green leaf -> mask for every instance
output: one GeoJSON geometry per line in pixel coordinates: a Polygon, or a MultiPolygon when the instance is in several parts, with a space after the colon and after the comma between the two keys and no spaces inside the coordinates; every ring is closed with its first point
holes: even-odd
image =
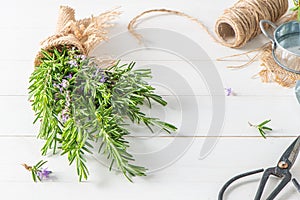
{"type": "Polygon", "coordinates": [[[270,122],[272,120],[270,119],[268,120],[266,120],[258,125],[259,126],[263,126],[270,122]]]}
{"type": "Polygon", "coordinates": [[[266,139],[265,132],[263,130],[259,129],[259,131],[262,137],[266,139]]]}
{"type": "Polygon", "coordinates": [[[297,6],[294,7],[289,10],[292,11],[293,11],[293,12],[298,10],[300,8],[297,6]]]}
{"type": "Polygon", "coordinates": [[[37,182],[37,177],[34,171],[32,170],[31,172],[33,181],[36,182],[37,182]]]}
{"type": "Polygon", "coordinates": [[[261,128],[269,131],[272,131],[273,129],[268,127],[264,127],[266,126],[263,127],[261,128]]]}

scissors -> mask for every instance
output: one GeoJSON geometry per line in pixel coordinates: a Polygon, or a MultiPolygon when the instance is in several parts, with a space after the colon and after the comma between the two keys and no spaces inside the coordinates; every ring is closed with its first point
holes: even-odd
{"type": "Polygon", "coordinates": [[[234,177],[224,184],[219,193],[218,200],[223,200],[223,197],[226,190],[232,183],[241,178],[259,173],[260,173],[264,172],[262,177],[260,181],[259,187],[255,196],[254,200],[261,200],[262,194],[268,180],[271,175],[272,175],[282,180],[280,182],[278,185],[273,191],[267,198],[266,200],[273,200],[291,180],[298,191],[299,193],[300,191],[300,185],[298,181],[294,178],[292,178],[292,174],[290,172],[291,169],[294,164],[299,153],[300,147],[300,136],[298,136],[294,141],[286,150],[281,157],[279,161],[275,167],[272,167],[265,170],[264,169],[260,169],[241,174],[234,177]]]}

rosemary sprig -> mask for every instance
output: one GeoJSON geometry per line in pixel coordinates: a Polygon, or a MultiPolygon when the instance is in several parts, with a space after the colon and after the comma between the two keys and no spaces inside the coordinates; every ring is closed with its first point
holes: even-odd
{"type": "Polygon", "coordinates": [[[297,20],[300,21],[300,4],[299,0],[293,0],[294,7],[290,9],[292,10],[290,11],[297,11],[297,20]]]}
{"type": "Polygon", "coordinates": [[[48,178],[49,174],[50,174],[53,172],[46,169],[48,168],[44,169],[41,167],[46,163],[48,162],[46,161],[40,160],[42,161],[40,161],[36,164],[33,166],[28,166],[27,164],[23,164],[21,165],[25,167],[24,168],[30,172],[31,172],[32,178],[34,182],[41,181],[42,181],[43,178],[48,178]]]}
{"type": "Polygon", "coordinates": [[[258,129],[258,130],[262,137],[266,139],[266,131],[272,131],[272,128],[265,126],[267,124],[272,121],[271,120],[271,119],[267,120],[266,120],[261,123],[257,125],[255,125],[249,122],[248,123],[250,126],[255,128],[258,129]]]}
{"type": "Polygon", "coordinates": [[[147,83],[146,79],[151,78],[151,71],[146,69],[134,70],[134,62],[122,65],[118,62],[105,69],[99,68],[98,64],[93,59],[89,59],[82,55],[76,49],[68,47],[62,47],[60,48],[47,51],[43,51],[43,57],[40,65],[36,67],[30,78],[30,85],[29,89],[30,97],[33,101],[32,107],[36,114],[36,120],[33,122],[41,121],[41,127],[38,137],[46,141],[42,149],[42,154],[45,155],[49,149],[53,149],[54,154],[58,148],[62,154],[66,154],[70,164],[76,162],[77,173],[80,181],[88,178],[89,172],[86,163],[87,154],[92,154],[93,142],[100,142],[100,147],[99,152],[106,154],[111,163],[110,170],[114,165],[123,173],[128,180],[132,181],[131,177],[136,176],[144,176],[146,168],[131,164],[134,160],[133,156],[126,151],[130,144],[123,137],[130,134],[126,127],[127,118],[133,123],[143,123],[152,131],[152,127],[158,127],[170,133],[176,130],[176,127],[170,124],[148,116],[141,112],[140,106],[144,105],[147,101],[150,107],[153,101],[165,106],[167,102],[163,100],[161,96],[155,94],[155,89],[147,83]]]}

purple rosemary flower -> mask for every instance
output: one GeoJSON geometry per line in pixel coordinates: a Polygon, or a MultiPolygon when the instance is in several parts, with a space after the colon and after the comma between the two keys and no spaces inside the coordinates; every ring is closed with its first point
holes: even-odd
{"type": "MultiPolygon", "coordinates": [[[[62,83],[58,84],[53,84],[54,87],[59,88],[61,94],[62,92],[63,94],[64,89],[68,87],[69,85],[69,81],[65,79],[62,79],[62,83]]],[[[72,75],[70,73],[68,76],[69,79],[71,77],[72,79],[72,75]]]]}
{"type": "Polygon", "coordinates": [[[70,106],[70,101],[68,100],[66,100],[66,105],[65,103],[66,107],[68,107],[70,106]]]}
{"type": "Polygon", "coordinates": [[[106,78],[103,74],[100,80],[100,83],[104,83],[106,80],[106,78]]]}
{"type": "Polygon", "coordinates": [[[70,79],[73,77],[72,74],[69,74],[63,78],[70,79]]]}
{"type": "Polygon", "coordinates": [[[60,85],[62,86],[60,87],[67,88],[69,83],[66,79],[62,79],[62,83],[60,85]]]}
{"type": "Polygon", "coordinates": [[[81,55],[81,60],[86,60],[88,58],[84,55],[81,55]]]}
{"type": "Polygon", "coordinates": [[[73,78],[73,75],[72,74],[69,74],[63,78],[69,79],[73,78]]]}
{"type": "Polygon", "coordinates": [[[225,88],[225,92],[226,96],[232,96],[234,94],[232,88],[225,88]]]}
{"type": "Polygon", "coordinates": [[[69,119],[69,115],[68,114],[64,114],[63,113],[62,118],[63,123],[64,123],[69,119]]]}
{"type": "Polygon", "coordinates": [[[84,55],[75,55],[74,58],[76,59],[85,60],[87,57],[84,55]]]}
{"type": "Polygon", "coordinates": [[[41,179],[49,178],[49,175],[53,172],[47,169],[48,168],[43,169],[43,167],[41,170],[37,171],[37,176],[41,179]]]}
{"type": "Polygon", "coordinates": [[[64,108],[61,113],[61,119],[64,124],[70,117],[69,114],[70,113],[69,110],[71,100],[70,93],[69,91],[66,91],[65,101],[65,105],[64,108]]]}
{"type": "Polygon", "coordinates": [[[77,67],[78,65],[77,61],[75,60],[72,60],[68,61],[68,64],[72,67],[77,67]]]}

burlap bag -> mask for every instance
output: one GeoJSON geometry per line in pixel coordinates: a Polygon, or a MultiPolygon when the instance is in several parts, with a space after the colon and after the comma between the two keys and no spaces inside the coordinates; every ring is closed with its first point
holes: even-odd
{"type": "MultiPolygon", "coordinates": [[[[75,20],[75,12],[72,8],[65,6],[61,6],[59,11],[59,15],[57,24],[56,33],[52,36],[49,37],[41,43],[41,50],[47,50],[60,47],[65,45],[75,47],[83,54],[88,55],[91,50],[99,43],[107,38],[108,28],[114,25],[110,22],[118,16],[121,13],[115,10],[114,10],[103,13],[95,17],[92,17],[79,20],[75,20]]],[[[40,50],[35,57],[34,65],[39,67],[42,54],[40,50]]]]}

